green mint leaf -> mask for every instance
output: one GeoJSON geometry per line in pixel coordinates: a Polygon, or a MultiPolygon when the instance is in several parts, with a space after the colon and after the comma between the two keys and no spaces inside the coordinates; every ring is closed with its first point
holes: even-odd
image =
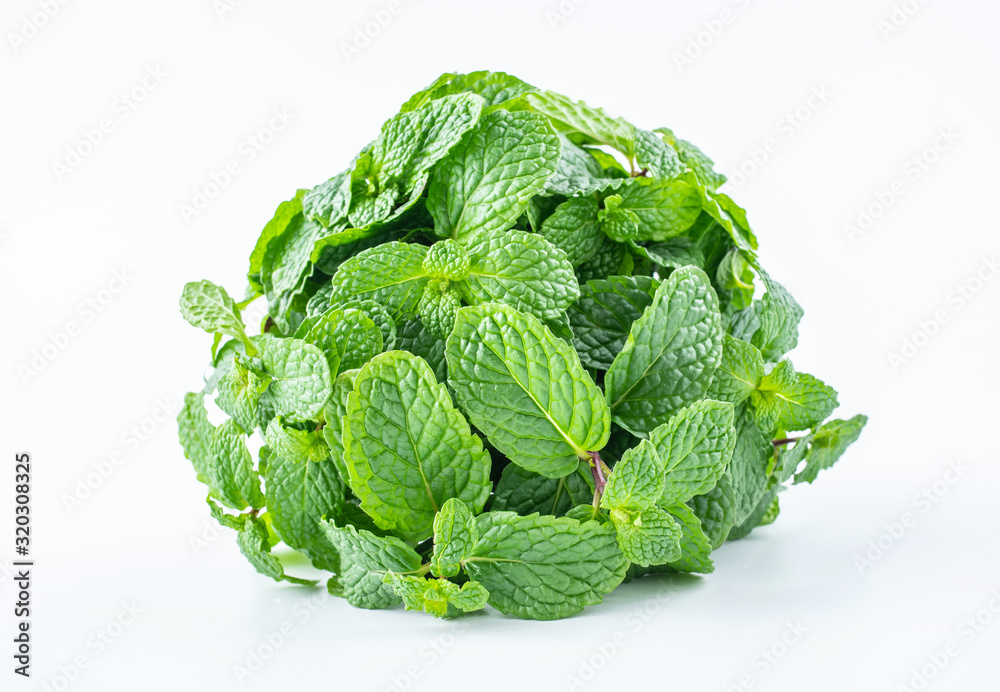
{"type": "Polygon", "coordinates": [[[605,389],[614,419],[621,426],[635,433],[647,433],[667,420],[672,413],[689,403],[703,398],[721,358],[723,333],[716,295],[703,271],[692,267],[677,270],[657,289],[653,302],[633,325],[627,342],[612,364],[605,377],[605,389]]]}
{"type": "Polygon", "coordinates": [[[546,184],[543,195],[556,195],[566,197],[583,196],[621,185],[622,181],[608,174],[588,151],[576,145],[564,134],[558,134],[560,145],[560,154],[555,171],[546,184]]]}
{"type": "Polygon", "coordinates": [[[619,462],[614,466],[600,502],[602,508],[611,511],[613,520],[615,509],[636,515],[655,506],[662,496],[664,488],[664,464],[653,445],[647,440],[642,440],[639,445],[626,451],[619,462]]]}
{"type": "Polygon", "coordinates": [[[694,497],[688,503],[699,520],[703,529],[710,541],[713,549],[717,549],[724,544],[732,527],[736,523],[737,515],[737,501],[731,479],[731,470],[727,469],[726,473],[720,478],[716,486],[706,494],[694,497]]]}
{"type": "Polygon", "coordinates": [[[622,195],[615,194],[604,198],[604,208],[598,214],[598,220],[602,231],[611,239],[618,242],[623,242],[633,240],[640,237],[640,226],[642,222],[640,218],[633,210],[622,207],[622,195]]]}
{"type": "Polygon", "coordinates": [[[686,504],[673,504],[664,508],[670,514],[679,526],[681,531],[680,545],[680,558],[667,562],[672,569],[682,572],[709,573],[714,572],[714,564],[710,557],[713,547],[712,543],[702,528],[702,525],[695,513],[686,504]]]}
{"type": "Polygon", "coordinates": [[[523,618],[550,620],[568,616],[582,611],[584,607],[597,604],[623,580],[628,563],[619,550],[612,526],[595,522],[582,523],[573,519],[534,515],[522,517],[510,512],[490,512],[479,517],[480,538],[475,546],[473,555],[465,560],[465,568],[471,579],[483,585],[490,593],[489,604],[501,612],[523,618]]]}
{"type": "Polygon", "coordinates": [[[637,178],[620,188],[618,192],[621,200],[617,207],[618,211],[627,211],[633,214],[637,223],[637,234],[617,239],[609,233],[610,238],[623,240],[662,241],[681,234],[690,228],[701,213],[702,205],[697,189],[682,179],[637,178]]]}
{"type": "Polygon", "coordinates": [[[715,190],[723,185],[727,179],[725,175],[718,173],[714,170],[714,162],[695,145],[688,141],[677,137],[670,129],[665,127],[655,129],[654,132],[661,134],[665,142],[673,148],[682,162],[695,173],[699,180],[710,190],[715,190]]]}
{"type": "Polygon", "coordinates": [[[272,219],[267,223],[262,231],[249,259],[249,267],[247,275],[251,287],[258,296],[265,291],[261,276],[263,260],[268,246],[273,239],[282,234],[294,218],[302,212],[302,200],[307,191],[299,190],[293,199],[283,202],[279,205],[272,219]]]}
{"type": "Polygon", "coordinates": [[[526,469],[553,478],[566,476],[577,468],[579,459],[589,459],[588,450],[600,450],[607,442],[610,432],[610,418],[604,397],[582,366],[574,349],[557,337],[533,316],[498,303],[460,309],[454,330],[447,340],[446,352],[451,385],[463,409],[476,427],[484,432],[495,447],[513,461],[526,469]]]}
{"type": "Polygon", "coordinates": [[[732,247],[725,255],[717,268],[715,275],[715,284],[721,300],[725,305],[727,314],[743,309],[751,305],[755,289],[754,284],[754,275],[750,265],[740,250],[732,247]]]}
{"type": "Polygon", "coordinates": [[[709,398],[738,404],[747,399],[759,386],[764,375],[764,362],[759,350],[750,344],[727,334],[724,338],[722,358],[708,392],[709,398]]]}
{"type": "Polygon", "coordinates": [[[430,561],[430,570],[433,575],[443,578],[457,576],[460,570],[462,560],[471,555],[473,547],[478,538],[478,529],[475,517],[466,504],[458,498],[449,498],[436,515],[433,522],[433,554],[430,561]]]}
{"type": "Polygon", "coordinates": [[[690,238],[681,236],[668,239],[662,242],[653,243],[643,246],[631,241],[629,243],[631,250],[640,257],[648,260],[654,264],[667,269],[677,269],[689,265],[701,267],[706,265],[704,256],[699,248],[690,238]]]}
{"type": "Polygon", "coordinates": [[[303,341],[290,338],[280,339],[266,336],[258,342],[262,368],[272,379],[266,393],[270,404],[274,409],[275,414],[294,422],[314,419],[322,410],[331,390],[331,376],[326,357],[320,349],[303,341]]]}
{"type": "Polygon", "coordinates": [[[402,598],[396,594],[392,586],[383,582],[386,572],[409,573],[419,571],[421,564],[420,557],[414,550],[398,538],[391,536],[380,537],[368,531],[357,529],[353,526],[338,527],[332,522],[322,522],[323,529],[340,556],[341,568],[338,577],[343,596],[351,605],[368,609],[388,608],[401,602],[402,598]]]}
{"type": "Polygon", "coordinates": [[[559,153],[559,141],[546,119],[533,113],[498,110],[484,116],[442,160],[435,168],[428,185],[428,208],[434,219],[436,234],[461,240],[480,232],[508,230],[527,208],[531,197],[540,193],[555,169],[559,153]]]}
{"type": "Polygon", "coordinates": [[[564,253],[536,234],[513,230],[504,232],[487,232],[476,235],[466,246],[472,260],[468,277],[461,285],[471,304],[495,302],[505,303],[519,310],[532,313],[541,319],[554,319],[560,317],[579,295],[579,286],[572,266],[564,253]]]}
{"type": "Polygon", "coordinates": [[[836,391],[811,375],[795,372],[790,361],[780,361],[762,380],[750,397],[755,413],[764,428],[772,431],[782,429],[791,431],[811,428],[827,418],[839,404],[836,391]]]}
{"type": "Polygon", "coordinates": [[[184,395],[182,407],[177,416],[178,434],[185,456],[192,464],[196,472],[198,480],[208,485],[213,494],[218,493],[212,484],[210,470],[214,463],[211,447],[211,442],[215,429],[208,419],[203,394],[189,392],[184,395]]]}
{"type": "Polygon", "coordinates": [[[760,325],[753,333],[751,343],[759,349],[765,361],[775,362],[796,346],[798,338],[798,324],[804,314],[801,307],[782,285],[772,280],[766,273],[762,273],[762,279],[767,291],[760,301],[756,315],[760,325]]]}
{"type": "Polygon", "coordinates": [[[777,485],[768,489],[758,501],[756,505],[742,522],[732,528],[727,540],[734,541],[745,537],[754,529],[764,524],[770,515],[774,514],[777,510],[775,506],[777,495],[783,488],[777,485]]]}
{"type": "Polygon", "coordinates": [[[659,282],[649,277],[633,277],[611,276],[606,279],[590,280],[580,287],[580,297],[567,311],[572,331],[572,342],[585,366],[603,370],[608,370],[625,345],[633,324],[652,303],[659,282]]]}
{"type": "Polygon", "coordinates": [[[533,111],[549,117],[558,132],[565,134],[578,144],[597,144],[610,146],[622,153],[630,160],[634,160],[636,154],[635,127],[621,118],[612,118],[602,109],[592,107],[581,101],[574,101],[565,96],[549,91],[542,91],[525,95],[524,100],[533,111]]]}
{"type": "Polygon", "coordinates": [[[242,553],[260,574],[270,577],[276,581],[285,581],[299,585],[311,586],[317,583],[313,580],[307,580],[293,577],[286,575],[280,562],[270,552],[271,547],[267,530],[264,519],[249,515],[244,515],[243,523],[237,530],[237,542],[242,553]]]}
{"type": "Polygon", "coordinates": [[[246,334],[245,327],[236,304],[224,289],[209,281],[205,280],[200,282],[192,282],[185,285],[180,300],[181,315],[191,324],[212,334],[222,334],[234,337],[244,344],[248,355],[256,355],[256,349],[246,334]]]}
{"type": "Polygon", "coordinates": [[[334,464],[330,459],[330,451],[320,431],[309,432],[284,427],[275,419],[267,428],[265,437],[274,455],[269,461],[265,474],[268,509],[274,531],[287,545],[306,554],[317,568],[335,572],[339,569],[338,557],[320,525],[320,519],[340,517],[345,501],[345,489],[334,464]]]}
{"type": "Polygon", "coordinates": [[[795,483],[807,482],[812,483],[820,472],[834,465],[840,458],[849,446],[857,440],[868,420],[867,416],[858,415],[848,420],[832,420],[819,427],[813,434],[805,457],[807,461],[806,466],[795,477],[795,483]]]}
{"type": "Polygon", "coordinates": [[[333,391],[324,408],[324,419],[326,424],[321,430],[330,452],[330,456],[342,480],[346,485],[349,481],[349,473],[345,458],[345,450],[343,438],[343,419],[347,411],[347,400],[349,395],[353,390],[354,382],[359,370],[351,370],[340,374],[333,383],[333,391]]]}
{"type": "Polygon", "coordinates": [[[605,239],[596,254],[589,260],[580,265],[576,271],[579,282],[584,283],[590,280],[602,280],[616,275],[631,276],[634,264],[627,244],[614,242],[609,239],[605,239]]]}
{"type": "Polygon", "coordinates": [[[400,350],[408,351],[424,359],[432,369],[437,381],[442,382],[448,380],[448,371],[445,353],[445,340],[424,328],[422,322],[418,319],[411,319],[399,325],[396,347],[400,350]]]}
{"type": "Polygon", "coordinates": [[[444,279],[452,281],[461,281],[469,275],[470,259],[468,253],[464,247],[454,240],[448,239],[436,243],[429,248],[423,262],[423,267],[427,274],[433,278],[444,279]]]}
{"type": "Polygon", "coordinates": [[[598,219],[600,211],[597,199],[592,196],[570,198],[557,206],[552,214],[546,218],[538,230],[539,234],[551,244],[565,252],[570,263],[576,267],[591,259],[602,246],[604,234],[598,219]]]}
{"type": "Polygon", "coordinates": [[[490,493],[490,456],[461,413],[454,408],[446,387],[438,383],[426,362],[410,353],[395,351],[378,356],[360,370],[348,399],[344,428],[344,443],[351,488],[361,501],[361,506],[381,528],[390,530],[409,540],[421,540],[431,535],[435,514],[447,499],[456,497],[469,503],[476,512],[481,511],[490,493]]]}
{"type": "Polygon", "coordinates": [[[467,582],[461,586],[452,582],[440,579],[429,579],[422,576],[404,575],[388,572],[383,579],[385,583],[391,585],[398,596],[402,598],[406,609],[425,612],[438,618],[453,617],[462,613],[483,609],[486,605],[490,594],[481,585],[474,581],[467,582]]]}
{"type": "Polygon", "coordinates": [[[510,464],[505,467],[496,486],[491,507],[492,511],[512,511],[522,515],[536,514],[562,516],[575,507],[591,501],[594,489],[587,479],[590,475],[585,462],[581,462],[579,468],[563,478],[550,478],[527,470],[516,464],[510,464]]]}
{"type": "Polygon", "coordinates": [[[732,457],[725,474],[732,489],[735,507],[734,525],[742,524],[760,501],[768,489],[768,470],[774,454],[774,450],[770,434],[759,427],[745,403],[737,408],[735,419],[736,443],[732,457]]]}
{"type": "MultiPolygon", "coordinates": [[[[383,351],[394,350],[398,331],[394,321],[385,307],[372,300],[350,300],[335,305],[343,310],[354,309],[362,311],[379,329],[381,333],[383,351]]],[[[356,367],[361,367],[359,363],[356,367]]]]}
{"type": "Polygon", "coordinates": [[[210,445],[211,463],[206,471],[219,501],[232,509],[242,510],[248,507],[255,508],[264,508],[265,500],[260,488],[260,479],[244,440],[244,433],[234,420],[228,420],[213,431],[210,445]]]}
{"type": "Polygon", "coordinates": [[[617,533],[617,541],[623,555],[631,562],[641,566],[659,565],[678,560],[681,556],[682,529],[668,512],[656,507],[652,507],[639,511],[632,511],[616,508],[611,511],[611,519],[617,533]]]}
{"type": "Polygon", "coordinates": [[[446,73],[426,88],[413,96],[401,108],[402,113],[416,110],[429,102],[450,94],[465,93],[479,94],[485,101],[484,113],[502,106],[538,89],[511,75],[501,72],[477,71],[467,74],[446,73]]]}
{"type": "Polygon", "coordinates": [[[342,221],[349,211],[351,197],[352,167],[312,189],[302,198],[302,210],[307,218],[316,222],[325,228],[329,228],[342,221]]]}
{"type": "Polygon", "coordinates": [[[647,171],[655,177],[664,178],[672,178],[684,172],[687,168],[676,150],[660,136],[652,132],[637,128],[635,133],[636,167],[647,171]]]}
{"type": "Polygon", "coordinates": [[[358,368],[383,350],[382,331],[365,313],[358,309],[334,307],[328,310],[319,317],[303,338],[305,342],[313,345],[323,351],[330,369],[331,376],[336,377],[340,372],[358,368]]]}
{"type": "Polygon", "coordinates": [[[417,310],[424,327],[433,334],[442,339],[446,338],[453,328],[458,312],[462,305],[460,296],[447,279],[431,279],[424,291],[417,310]]]}
{"type": "Polygon", "coordinates": [[[386,307],[391,317],[397,321],[415,316],[418,304],[428,281],[428,275],[422,265],[428,249],[423,246],[398,242],[389,242],[361,252],[342,264],[332,279],[333,289],[332,301],[339,302],[355,299],[370,299],[386,307]]]}
{"type": "Polygon", "coordinates": [[[257,427],[259,420],[259,400],[270,384],[271,378],[265,373],[244,366],[239,355],[233,361],[225,376],[219,380],[215,403],[225,412],[233,418],[246,434],[252,433],[257,427]]]}
{"type": "Polygon", "coordinates": [[[702,400],[679,411],[666,423],[650,432],[649,439],[662,461],[665,474],[665,484],[662,501],[667,504],[682,503],[697,495],[704,494],[714,487],[724,472],[732,456],[736,441],[736,433],[734,427],[734,409],[733,404],[709,400],[702,400]]]}
{"type": "Polygon", "coordinates": [[[308,219],[301,213],[291,219],[281,234],[275,237],[268,245],[262,261],[261,279],[268,302],[269,313],[283,331],[289,330],[289,321],[285,315],[298,297],[312,271],[311,256],[315,241],[325,233],[325,229],[317,223],[308,219]]]}

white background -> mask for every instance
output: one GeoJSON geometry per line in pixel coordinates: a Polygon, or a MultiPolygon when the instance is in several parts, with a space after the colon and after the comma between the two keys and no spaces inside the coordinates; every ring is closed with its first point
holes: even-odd
{"type": "Polygon", "coordinates": [[[439,689],[458,683],[469,689],[524,689],[896,690],[925,668],[927,690],[995,690],[1000,639],[998,536],[1000,483],[996,447],[1000,280],[987,267],[1000,251],[996,218],[1000,53],[995,34],[1000,6],[989,1],[908,2],[892,27],[892,0],[652,2],[530,2],[245,0],[221,15],[213,0],[67,2],[32,35],[38,0],[3,0],[0,54],[0,285],[4,300],[0,557],[13,558],[13,453],[28,449],[34,456],[34,675],[29,682],[11,674],[13,582],[0,575],[0,690],[110,690],[439,689]],[[708,152],[725,172],[749,171],[743,184],[727,186],[758,231],[763,264],[807,309],[794,364],[839,388],[842,418],[864,411],[872,419],[861,440],[818,484],[785,493],[779,522],[717,552],[715,574],[628,584],[578,617],[553,623],[524,622],[490,613],[451,624],[400,610],[367,612],[307,589],[277,585],[255,574],[239,554],[231,534],[212,539],[204,495],[177,443],[173,415],[156,424],[159,407],[176,409],[183,391],[199,387],[211,339],[181,321],[176,302],[183,283],[208,277],[238,294],[256,235],[281,200],[338,172],[409,95],[446,70],[498,69],[611,110],[647,128],[667,125],[708,152]],[[241,169],[201,213],[185,221],[180,209],[233,159],[241,169]],[[844,228],[898,180],[902,190],[866,231],[851,239],[844,228]],[[273,109],[286,109],[293,120],[249,161],[241,145],[271,123],[273,109]],[[70,173],[54,169],[106,117],[112,130],[70,173]],[[242,685],[234,668],[283,627],[285,640],[242,685]],[[122,458],[85,500],[68,508],[80,482],[117,452],[122,458]],[[158,67],[162,76],[133,110],[118,100],[158,67]],[[344,54],[376,12],[391,18],[360,50],[344,54]],[[34,355],[54,340],[62,345],[39,373],[25,377],[34,355]],[[114,623],[132,603],[142,611],[123,628],[114,623]],[[893,365],[907,338],[918,344],[893,365]],[[982,631],[960,627],[978,613],[982,631]],[[14,48],[9,32],[32,34],[14,48]],[[934,160],[915,169],[913,156],[934,160]]]}

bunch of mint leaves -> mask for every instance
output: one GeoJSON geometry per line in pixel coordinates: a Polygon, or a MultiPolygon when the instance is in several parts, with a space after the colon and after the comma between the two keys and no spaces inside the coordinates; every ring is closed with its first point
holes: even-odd
{"type": "Polygon", "coordinates": [[[235,532],[240,549],[257,571],[279,581],[315,583],[289,575],[271,550],[280,541],[329,573],[328,590],[360,608],[385,608],[399,604],[443,618],[490,607],[523,618],[555,620],[598,603],[622,582],[653,572],[711,573],[713,550],[777,518],[779,493],[792,483],[810,483],[857,439],[867,419],[827,420],[838,404],[836,392],[814,376],[796,371],[785,356],[797,343],[802,307],[761,268],[746,213],[717,188],[726,181],[700,149],[664,128],[647,131],[597,109],[499,72],[444,75],[408,100],[343,172],[279,205],[251,252],[246,296],[240,303],[209,280],[187,284],[180,299],[183,317],[214,336],[211,375],[201,391],[187,394],[178,421],[183,450],[208,490],[211,515],[235,532]],[[249,334],[242,315],[249,304],[263,298],[268,310],[258,335],[249,334]]]}

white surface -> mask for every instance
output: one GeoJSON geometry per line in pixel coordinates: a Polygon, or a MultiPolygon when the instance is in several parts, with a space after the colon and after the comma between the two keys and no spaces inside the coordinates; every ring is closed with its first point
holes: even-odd
{"type": "MultiPolygon", "coordinates": [[[[12,452],[34,453],[35,676],[27,682],[10,673],[12,582],[0,586],[0,688],[74,690],[403,689],[411,665],[410,691],[462,684],[471,689],[567,689],[593,656],[595,688],[737,690],[742,675],[758,690],[894,690],[953,639],[958,647],[926,690],[995,690],[1000,616],[970,639],[957,629],[1000,589],[996,446],[1000,279],[993,279],[961,307],[949,294],[1000,251],[993,202],[1000,157],[996,2],[925,3],[887,40],[877,26],[893,12],[893,2],[563,2],[567,19],[552,27],[545,14],[560,3],[401,1],[388,26],[348,63],[340,46],[388,2],[245,1],[220,20],[211,0],[156,3],[97,0],[68,3],[16,53],[6,37],[0,51],[4,127],[0,147],[0,286],[7,297],[3,348],[0,556],[11,557],[12,452]],[[209,343],[177,315],[177,297],[184,282],[208,277],[239,293],[252,243],[279,201],[338,172],[403,100],[442,71],[504,69],[527,80],[609,108],[648,128],[666,124],[704,148],[728,173],[774,137],[768,161],[733,193],[759,232],[763,263],[807,308],[795,364],[840,389],[843,417],[865,411],[872,419],[859,444],[814,486],[787,492],[779,522],[717,552],[717,573],[703,578],[648,580],[624,587],[581,616],[556,623],[521,622],[491,613],[452,624],[401,611],[366,612],[255,576],[226,534],[196,553],[190,541],[209,525],[203,495],[177,444],[172,419],[135,443],[128,429],[199,383],[209,343]],[[842,226],[898,177],[906,190],[868,232],[851,244],[842,226]],[[179,207],[233,158],[243,169],[202,214],[185,224],[179,207]],[[59,181],[51,165],[104,117],[114,129],[78,168],[59,181]],[[16,370],[72,319],[81,329],[39,375],[25,382],[16,370]],[[293,634],[249,681],[239,685],[233,668],[285,622],[293,634]],[[123,460],[82,505],[70,513],[62,500],[99,463],[117,450],[123,460]],[[679,71],[673,55],[726,8],[731,21],[692,64],[679,71]],[[895,370],[886,358],[940,309],[948,320],[913,358],[895,370]],[[241,142],[269,123],[274,108],[286,108],[294,120],[251,162],[240,151],[241,142]],[[916,522],[863,573],[854,560],[908,511],[916,522]],[[949,126],[960,136],[916,181],[903,168],[949,126]],[[117,98],[157,65],[168,74],[124,120],[117,98]],[[132,601],[144,612],[102,651],[91,638],[132,601]],[[91,320],[80,309],[123,269],[133,277],[91,320]],[[780,642],[790,622],[807,629],[766,672],[757,652],[780,642]],[[790,137],[782,116],[807,103],[812,88],[830,93],[790,137]],[[913,497],[937,481],[943,496],[924,513],[913,497]],[[89,664],[67,688],[56,676],[80,655],[89,664]],[[969,467],[952,485],[945,482],[949,460],[969,467]]],[[[16,32],[40,5],[33,0],[5,0],[0,29],[16,32]]]]}

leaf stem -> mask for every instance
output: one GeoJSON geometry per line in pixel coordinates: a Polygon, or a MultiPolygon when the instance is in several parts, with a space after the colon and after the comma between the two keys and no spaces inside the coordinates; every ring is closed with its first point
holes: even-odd
{"type": "Polygon", "coordinates": [[[594,451],[587,451],[590,458],[590,468],[595,484],[595,489],[593,505],[598,508],[607,482],[607,477],[605,472],[611,472],[601,459],[598,452],[594,451]]]}
{"type": "Polygon", "coordinates": [[[773,440],[772,443],[775,447],[786,445],[797,441],[802,438],[796,437],[791,437],[789,438],[785,438],[773,440]]]}

